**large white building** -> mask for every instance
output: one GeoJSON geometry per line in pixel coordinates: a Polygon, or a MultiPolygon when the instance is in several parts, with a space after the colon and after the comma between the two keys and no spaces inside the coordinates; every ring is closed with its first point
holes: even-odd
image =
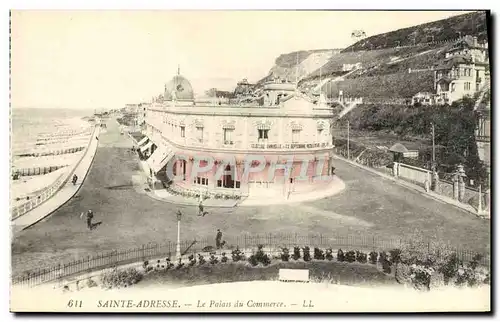
{"type": "Polygon", "coordinates": [[[476,93],[481,91],[486,85],[487,77],[489,73],[488,48],[487,43],[483,44],[479,44],[476,37],[467,36],[455,43],[445,54],[445,61],[440,65],[435,68],[435,77],[434,81],[436,94],[435,100],[437,104],[450,104],[466,96],[472,96],[476,93]]]}
{"type": "Polygon", "coordinates": [[[150,155],[147,161],[152,179],[178,189],[202,189],[210,193],[245,196],[258,195],[269,197],[285,197],[291,193],[309,192],[326,188],[332,173],[333,140],[330,128],[333,110],[325,105],[313,103],[310,99],[295,91],[295,87],[289,84],[271,83],[264,86],[263,97],[257,98],[261,103],[240,105],[195,103],[191,83],[181,75],[176,75],[165,87],[165,91],[147,108],[145,121],[146,125],[145,133],[148,139],[143,142],[141,150],[150,155]],[[199,174],[192,172],[197,166],[210,169],[199,174]],[[224,171],[224,175],[219,176],[217,171],[224,171]],[[259,167],[260,171],[247,170],[259,167]],[[177,180],[172,181],[172,176],[177,176],[177,180]],[[210,159],[214,160],[213,166],[210,159]]]}

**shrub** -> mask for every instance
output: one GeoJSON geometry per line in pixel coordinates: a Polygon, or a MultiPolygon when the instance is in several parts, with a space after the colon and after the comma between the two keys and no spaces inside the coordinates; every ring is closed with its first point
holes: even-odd
{"type": "Polygon", "coordinates": [[[455,284],[459,286],[468,285],[469,287],[473,287],[481,284],[486,282],[489,283],[490,281],[489,273],[487,269],[483,267],[479,266],[480,255],[476,255],[471,262],[466,265],[462,265],[457,272],[457,278],[455,284]]]}
{"type": "Polygon", "coordinates": [[[225,252],[223,252],[222,255],[221,261],[222,263],[226,263],[228,261],[228,257],[227,257],[225,252]]]}
{"type": "Polygon", "coordinates": [[[329,261],[333,260],[333,250],[330,248],[326,249],[326,251],[325,258],[329,261]]]}
{"type": "Polygon", "coordinates": [[[150,262],[146,260],[146,261],[143,262],[143,268],[146,269],[148,267],[149,263],[150,262]]]}
{"type": "Polygon", "coordinates": [[[349,262],[350,263],[354,262],[356,259],[356,253],[353,251],[348,251],[347,253],[346,251],[345,257],[345,261],[349,262]]]}
{"type": "Polygon", "coordinates": [[[196,259],[194,255],[193,254],[188,257],[189,262],[189,266],[194,266],[196,263],[196,259]]]}
{"type": "Polygon", "coordinates": [[[367,255],[365,253],[358,251],[356,251],[356,260],[360,263],[366,263],[367,261],[367,255]]]}
{"type": "Polygon", "coordinates": [[[395,278],[398,283],[407,285],[408,284],[412,283],[412,281],[411,274],[412,276],[411,268],[407,265],[402,263],[398,263],[396,264],[395,265],[395,278]]]}
{"type": "Polygon", "coordinates": [[[199,254],[198,255],[198,260],[199,266],[200,266],[206,263],[206,260],[205,260],[203,255],[199,254]]]}
{"type": "Polygon", "coordinates": [[[167,263],[166,269],[168,270],[172,268],[173,266],[174,268],[174,264],[171,262],[170,258],[166,258],[166,265],[167,263]]]}
{"type": "Polygon", "coordinates": [[[263,245],[258,245],[258,249],[256,253],[254,254],[257,261],[257,262],[261,263],[265,266],[269,265],[271,262],[271,261],[270,257],[266,254],[264,253],[263,249],[263,245]]]}
{"type": "Polygon", "coordinates": [[[282,248],[281,259],[283,261],[288,262],[290,257],[289,250],[288,248],[282,248]]]}
{"type": "Polygon", "coordinates": [[[154,270],[154,268],[150,266],[147,266],[145,270],[145,273],[149,273],[149,272],[154,270]]]}
{"type": "Polygon", "coordinates": [[[389,274],[391,273],[391,267],[392,263],[388,260],[387,255],[385,252],[380,252],[379,257],[379,261],[382,266],[382,267],[384,273],[389,274]]]}
{"type": "Polygon", "coordinates": [[[391,262],[395,264],[400,262],[401,261],[401,257],[402,251],[399,249],[393,249],[389,251],[390,254],[390,258],[391,262]]]}
{"type": "Polygon", "coordinates": [[[337,252],[337,259],[340,263],[341,262],[345,261],[345,256],[343,251],[341,250],[343,249],[339,249],[337,252]]]}
{"type": "Polygon", "coordinates": [[[411,267],[411,276],[412,282],[415,288],[421,290],[428,290],[430,289],[430,285],[431,277],[434,272],[433,268],[422,266],[424,265],[419,265],[413,264],[411,267]]]}
{"type": "Polygon", "coordinates": [[[119,270],[115,268],[112,271],[104,273],[101,277],[101,281],[104,288],[112,288],[127,287],[133,285],[137,283],[142,279],[143,275],[138,272],[135,268],[129,268],[125,270],[119,270]]]}
{"type": "Polygon", "coordinates": [[[453,253],[447,257],[446,261],[442,266],[438,268],[438,271],[443,274],[444,281],[445,285],[448,285],[449,281],[455,277],[457,275],[460,262],[456,253],[453,253]]]}
{"type": "Polygon", "coordinates": [[[210,253],[210,257],[209,260],[210,264],[214,265],[218,263],[219,262],[217,257],[215,256],[216,254],[217,253],[214,252],[210,253]]]}
{"type": "Polygon", "coordinates": [[[323,260],[325,259],[325,255],[323,251],[316,247],[314,249],[314,259],[323,260]]]}
{"type": "Polygon", "coordinates": [[[371,253],[370,251],[369,258],[369,262],[372,264],[376,264],[378,259],[378,253],[374,251],[372,251],[371,253]]]}
{"type": "Polygon", "coordinates": [[[180,268],[184,267],[184,263],[182,263],[182,260],[183,259],[179,258],[178,262],[175,268],[176,269],[182,269],[180,268]]]}
{"type": "Polygon", "coordinates": [[[256,255],[252,254],[248,259],[249,263],[253,266],[257,266],[258,265],[258,261],[256,257],[256,255]]]}
{"type": "Polygon", "coordinates": [[[243,252],[240,251],[238,247],[236,249],[232,251],[232,259],[234,262],[243,261],[245,260],[245,256],[243,252]]]}
{"type": "Polygon", "coordinates": [[[87,287],[89,288],[96,287],[97,285],[97,283],[93,280],[90,278],[87,281],[87,287]]]}
{"type": "Polygon", "coordinates": [[[303,257],[304,261],[310,261],[311,259],[310,250],[311,249],[307,246],[303,248],[303,257]]]}
{"type": "Polygon", "coordinates": [[[297,260],[301,258],[300,252],[300,248],[298,247],[294,247],[294,253],[292,258],[295,260],[297,260]]]}

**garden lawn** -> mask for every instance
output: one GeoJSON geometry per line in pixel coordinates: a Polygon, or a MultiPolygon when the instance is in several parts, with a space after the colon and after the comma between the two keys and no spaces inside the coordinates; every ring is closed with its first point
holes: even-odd
{"type": "Polygon", "coordinates": [[[380,272],[375,265],[368,264],[318,261],[304,262],[280,262],[272,264],[268,266],[259,266],[253,267],[246,263],[231,263],[211,265],[207,263],[202,266],[196,265],[192,267],[188,267],[180,269],[176,269],[153,271],[145,275],[136,287],[146,287],[157,284],[167,284],[182,287],[208,284],[263,280],[266,281],[278,279],[279,269],[309,269],[309,279],[314,282],[326,282],[344,285],[399,285],[394,277],[380,272]]]}

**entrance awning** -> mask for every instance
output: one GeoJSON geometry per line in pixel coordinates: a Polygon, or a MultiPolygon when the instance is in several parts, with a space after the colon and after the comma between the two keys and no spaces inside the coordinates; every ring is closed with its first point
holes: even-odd
{"type": "Polygon", "coordinates": [[[149,140],[147,136],[146,136],[138,142],[138,145],[141,146],[147,142],[149,140]]]}
{"type": "Polygon", "coordinates": [[[151,156],[147,161],[148,165],[153,172],[156,173],[160,171],[173,157],[175,155],[174,151],[170,149],[167,147],[160,145],[154,152],[151,156]]]}
{"type": "Polygon", "coordinates": [[[142,153],[151,147],[153,143],[150,140],[148,143],[140,148],[140,150],[142,153]]]}

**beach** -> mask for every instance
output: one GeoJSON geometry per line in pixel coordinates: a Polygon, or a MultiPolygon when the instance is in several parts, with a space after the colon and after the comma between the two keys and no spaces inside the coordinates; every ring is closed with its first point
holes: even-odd
{"type": "Polygon", "coordinates": [[[73,167],[83,156],[90,140],[94,124],[87,118],[93,112],[86,110],[56,109],[26,108],[13,108],[11,116],[11,178],[10,193],[11,207],[17,207],[36,197],[68,176],[73,167]]]}

